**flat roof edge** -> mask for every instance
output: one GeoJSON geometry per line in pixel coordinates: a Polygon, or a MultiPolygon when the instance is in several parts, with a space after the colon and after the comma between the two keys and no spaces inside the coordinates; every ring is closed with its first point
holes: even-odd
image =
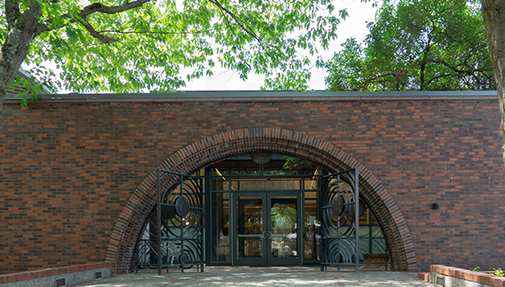
{"type": "MultiPolygon", "coordinates": [[[[497,100],[497,91],[406,91],[400,92],[396,91],[392,92],[339,92],[317,91],[305,92],[283,91],[182,91],[184,92],[164,93],[146,93],[112,94],[79,94],[75,93],[67,94],[56,94],[40,95],[40,101],[45,102],[58,102],[67,103],[71,102],[76,103],[125,102],[239,102],[278,101],[282,102],[287,101],[403,101],[421,101],[452,100],[456,101],[461,100],[497,100]]],[[[5,103],[19,102],[19,98],[14,95],[7,95],[5,99],[5,103]]]]}

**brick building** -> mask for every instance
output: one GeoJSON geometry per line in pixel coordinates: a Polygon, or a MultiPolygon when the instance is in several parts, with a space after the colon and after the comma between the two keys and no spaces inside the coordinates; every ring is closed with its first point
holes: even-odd
{"type": "MultiPolygon", "coordinates": [[[[2,274],[19,271],[103,261],[113,262],[115,273],[130,272],[135,265],[141,240],[148,231],[156,201],[156,168],[187,174],[201,175],[205,183],[204,255],[207,264],[245,264],[260,257],[254,264],[305,264],[321,261],[318,230],[326,212],[320,195],[323,185],[312,169],[314,187],[307,187],[309,178],[279,180],[261,171],[262,178],[231,179],[227,177],[245,170],[282,170],[285,156],[302,159],[312,164],[321,176],[358,168],[360,198],[367,213],[359,221],[370,228],[369,239],[362,240],[372,247],[359,256],[364,263],[375,255],[384,255],[390,267],[399,270],[428,270],[431,263],[467,268],[479,267],[490,270],[504,266],[503,254],[496,251],[505,249],[505,182],[505,172],[500,151],[499,116],[496,92],[404,92],[392,93],[272,92],[187,92],[170,94],[88,95],[80,94],[43,96],[38,103],[23,109],[12,96],[6,99],[0,127],[0,266],[2,274]],[[290,219],[273,212],[282,203],[296,214],[281,244],[274,239],[290,219]],[[248,156],[256,151],[272,154],[272,160],[263,166],[254,165],[248,156]],[[259,217],[245,220],[236,213],[247,209],[248,204],[260,211],[259,217]],[[379,252],[371,250],[375,239],[385,249],[379,252]],[[217,174],[221,181],[212,185],[208,179],[217,174]],[[373,240],[370,235],[375,226],[380,234],[373,240]],[[254,207],[253,198],[258,195],[262,203],[254,207]],[[261,232],[246,231],[256,226],[261,232]]],[[[334,216],[345,216],[346,212],[337,213],[333,205],[339,201],[331,197],[327,211],[334,216]]],[[[177,182],[166,182],[166,191],[177,187],[177,182]]],[[[330,257],[333,263],[344,262],[343,258],[330,257]]],[[[183,212],[181,222],[189,220],[188,212],[183,212]]]]}

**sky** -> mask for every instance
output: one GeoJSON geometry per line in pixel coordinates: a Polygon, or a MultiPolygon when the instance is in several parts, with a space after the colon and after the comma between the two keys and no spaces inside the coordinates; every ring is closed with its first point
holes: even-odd
{"type": "MultiPolygon", "coordinates": [[[[321,54],[324,60],[328,60],[332,58],[334,52],[338,52],[341,48],[340,44],[350,37],[356,38],[358,42],[362,42],[368,33],[366,26],[367,22],[372,22],[375,16],[376,8],[373,8],[371,3],[363,3],[359,0],[335,0],[336,11],[340,10],[339,8],[347,7],[349,15],[346,20],[342,21],[339,25],[338,30],[338,40],[331,44],[329,50],[321,54]]],[[[214,76],[201,78],[187,83],[186,87],[178,89],[186,91],[209,90],[259,90],[263,83],[264,77],[250,73],[248,80],[244,81],[239,78],[238,72],[220,68],[213,69],[214,76]]],[[[326,90],[325,80],[326,71],[322,69],[318,69],[314,67],[311,71],[311,79],[309,83],[309,88],[313,90],[326,90]]]]}

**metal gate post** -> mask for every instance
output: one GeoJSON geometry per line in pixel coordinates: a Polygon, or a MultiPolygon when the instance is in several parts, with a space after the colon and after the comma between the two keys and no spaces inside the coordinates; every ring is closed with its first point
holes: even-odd
{"type": "Polygon", "coordinates": [[[162,226],[161,217],[161,198],[160,177],[160,169],[157,169],[157,200],[156,204],[157,212],[157,243],[158,263],[158,275],[161,275],[162,253],[161,255],[161,224],[162,226]]]}
{"type": "Polygon", "coordinates": [[[359,171],[357,167],[355,169],[355,183],[354,181],[355,187],[355,231],[355,255],[356,273],[359,273],[359,263],[360,259],[359,246],[359,197],[359,171]]]}

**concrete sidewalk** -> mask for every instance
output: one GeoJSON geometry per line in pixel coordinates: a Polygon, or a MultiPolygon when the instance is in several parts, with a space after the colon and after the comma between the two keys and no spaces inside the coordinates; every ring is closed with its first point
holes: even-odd
{"type": "Polygon", "coordinates": [[[417,273],[381,271],[361,271],[358,275],[352,271],[337,272],[335,267],[329,267],[327,272],[321,272],[318,266],[251,267],[243,266],[235,267],[211,266],[205,268],[205,272],[197,273],[194,267],[180,274],[180,269],[170,269],[168,274],[165,269],[160,277],[155,270],[143,270],[136,274],[119,275],[111,278],[93,282],[78,286],[115,287],[124,287],[143,286],[147,287],[198,286],[212,287],[229,286],[254,286],[259,287],[266,286],[308,286],[312,287],[327,286],[345,287],[374,286],[392,286],[396,287],[425,286],[436,286],[417,279],[417,273]]]}

